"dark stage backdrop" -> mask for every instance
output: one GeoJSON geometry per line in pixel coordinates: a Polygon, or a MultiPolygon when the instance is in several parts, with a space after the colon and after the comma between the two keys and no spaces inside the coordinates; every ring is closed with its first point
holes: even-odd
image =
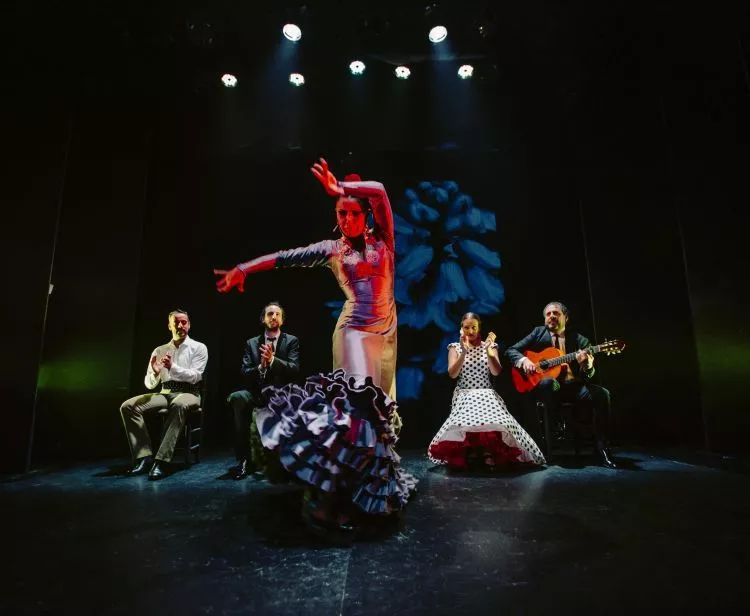
{"type": "MultiPolygon", "coordinates": [[[[29,184],[42,186],[52,193],[39,203],[26,200],[24,216],[31,218],[14,239],[20,244],[16,259],[32,247],[37,254],[30,260],[17,259],[20,270],[28,276],[19,296],[25,320],[35,321],[10,330],[13,347],[22,347],[16,367],[23,367],[27,374],[13,383],[23,394],[13,416],[14,432],[7,433],[17,449],[22,443],[24,458],[37,394],[31,467],[101,456],[112,451],[113,440],[120,437],[121,428],[112,419],[122,397],[130,391],[130,372],[142,246],[144,202],[148,184],[148,129],[133,106],[128,106],[127,119],[114,125],[110,115],[124,111],[118,102],[69,109],[67,114],[52,114],[58,130],[46,134],[55,136],[56,158],[28,168],[39,175],[30,179],[29,184]],[[46,311],[44,298],[51,270],[52,287],[46,311]]],[[[15,456],[15,468],[26,461],[15,456]]]]}

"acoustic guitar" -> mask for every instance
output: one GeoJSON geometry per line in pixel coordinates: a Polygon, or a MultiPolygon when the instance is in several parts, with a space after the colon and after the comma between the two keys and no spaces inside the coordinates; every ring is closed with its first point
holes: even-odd
{"type": "MultiPolygon", "coordinates": [[[[527,351],[523,354],[537,366],[538,372],[527,374],[522,370],[513,366],[511,373],[513,384],[518,392],[524,393],[533,390],[543,378],[557,378],[560,374],[563,364],[568,364],[576,361],[576,352],[563,355],[560,349],[553,347],[549,347],[539,352],[527,351]]],[[[583,350],[589,354],[603,353],[610,355],[621,353],[625,346],[623,341],[615,339],[598,345],[591,346],[583,350]]]]}

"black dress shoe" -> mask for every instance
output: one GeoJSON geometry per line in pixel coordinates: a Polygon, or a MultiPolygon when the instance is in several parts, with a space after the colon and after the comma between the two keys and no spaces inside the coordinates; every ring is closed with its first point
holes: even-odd
{"type": "Polygon", "coordinates": [[[152,464],[152,460],[151,456],[147,456],[136,460],[132,468],[127,471],[126,475],[130,476],[134,476],[148,473],[152,464]]]}
{"type": "Polygon", "coordinates": [[[231,476],[233,480],[240,480],[246,478],[250,473],[249,464],[247,460],[242,460],[238,466],[234,470],[231,476]]]}
{"type": "Polygon", "coordinates": [[[167,475],[165,467],[166,467],[166,463],[160,460],[156,460],[153,465],[148,475],[148,480],[156,481],[162,479],[167,475]]]}
{"type": "Polygon", "coordinates": [[[617,469],[617,465],[615,463],[612,458],[611,452],[606,448],[602,448],[598,450],[598,454],[600,461],[601,466],[612,469],[617,469]]]}

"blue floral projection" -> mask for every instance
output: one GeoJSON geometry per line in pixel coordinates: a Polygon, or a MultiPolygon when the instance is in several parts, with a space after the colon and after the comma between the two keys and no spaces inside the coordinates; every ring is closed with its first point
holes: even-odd
{"type": "Polygon", "coordinates": [[[395,295],[399,310],[399,349],[407,352],[423,348],[421,353],[399,353],[397,378],[399,400],[415,399],[419,397],[428,370],[440,374],[447,372],[447,344],[458,339],[459,319],[468,310],[484,316],[497,314],[505,298],[504,288],[498,277],[501,261],[499,255],[484,244],[489,234],[496,231],[495,213],[477,207],[470,195],[462,192],[455,181],[424,181],[405,191],[403,200],[394,206],[397,262],[396,267],[395,295]]]}
{"type": "MultiPolygon", "coordinates": [[[[482,243],[496,228],[495,213],[476,207],[471,196],[462,192],[456,181],[422,181],[414,188],[405,189],[403,200],[393,204],[396,235],[396,265],[395,296],[398,307],[399,345],[397,380],[398,399],[402,401],[419,398],[428,371],[440,374],[447,372],[447,344],[458,339],[459,319],[468,310],[484,316],[497,314],[505,298],[504,288],[498,277],[501,261],[498,254],[482,243]]],[[[337,317],[343,302],[327,302],[337,317]]]]}

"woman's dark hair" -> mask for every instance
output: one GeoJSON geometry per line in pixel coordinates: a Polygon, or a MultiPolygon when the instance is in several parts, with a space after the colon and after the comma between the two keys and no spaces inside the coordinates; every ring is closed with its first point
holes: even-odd
{"type": "MultiPolygon", "coordinates": [[[[367,215],[371,210],[368,200],[365,200],[357,197],[347,196],[346,195],[345,199],[354,201],[360,204],[360,206],[364,214],[367,215]]],[[[361,181],[361,175],[354,173],[350,173],[345,176],[344,179],[345,182],[357,182],[361,181]]]]}
{"type": "Polygon", "coordinates": [[[462,325],[465,320],[469,319],[473,319],[477,321],[479,326],[479,330],[481,331],[482,323],[482,321],[480,317],[475,313],[471,312],[467,312],[462,316],[460,321],[461,325],[462,325]]]}

